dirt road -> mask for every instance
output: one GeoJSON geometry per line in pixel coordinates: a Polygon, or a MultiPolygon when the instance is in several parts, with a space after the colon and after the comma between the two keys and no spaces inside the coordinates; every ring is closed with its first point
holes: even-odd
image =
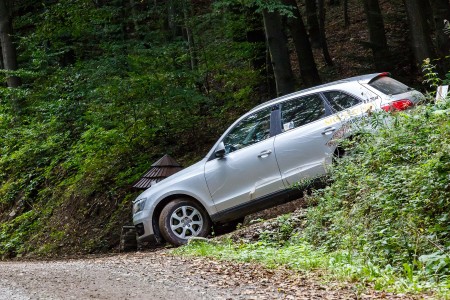
{"type": "Polygon", "coordinates": [[[184,300],[195,299],[346,299],[367,298],[410,299],[404,296],[396,296],[383,293],[357,296],[355,288],[330,284],[323,284],[320,279],[308,277],[285,270],[269,270],[254,264],[221,262],[200,258],[187,258],[175,257],[163,251],[122,254],[104,257],[49,261],[0,262],[0,299],[152,299],[180,299],[184,300]]]}

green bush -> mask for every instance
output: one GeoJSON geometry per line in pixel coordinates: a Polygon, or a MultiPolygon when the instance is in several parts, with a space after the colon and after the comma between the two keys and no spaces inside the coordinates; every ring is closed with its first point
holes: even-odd
{"type": "Polygon", "coordinates": [[[353,154],[342,158],[333,169],[331,173],[332,184],[315,195],[317,205],[309,210],[307,226],[303,233],[304,238],[315,245],[326,246],[329,251],[348,250],[378,265],[390,265],[400,271],[417,272],[433,280],[439,281],[450,277],[450,175],[450,101],[420,106],[410,112],[398,112],[393,115],[394,120],[371,134],[365,135],[353,150],[353,154]]]}
{"type": "MultiPolygon", "coordinates": [[[[192,66],[188,46],[181,33],[167,31],[166,3],[135,3],[141,7],[148,7],[142,11],[134,10],[120,1],[111,1],[100,4],[86,0],[77,1],[63,0],[50,3],[27,3],[22,10],[36,13],[18,14],[14,21],[14,36],[17,46],[20,70],[13,73],[21,78],[23,84],[16,89],[0,85],[0,241],[1,251],[12,254],[26,251],[24,244],[36,243],[35,251],[45,254],[56,251],[104,251],[120,241],[117,237],[121,225],[130,222],[131,202],[137,192],[129,187],[163,154],[168,153],[186,166],[204,155],[218,135],[237,116],[259,102],[254,88],[261,80],[259,72],[248,63],[257,53],[256,44],[247,43],[245,34],[248,21],[232,12],[197,11],[189,18],[196,41],[197,66],[192,66]],[[31,211],[40,221],[19,226],[16,221],[31,211]],[[125,198],[128,205],[121,204],[125,198]]],[[[184,20],[177,20],[177,30],[184,26],[184,20]]],[[[6,72],[0,72],[0,81],[5,82],[6,72]]]]}
{"type": "Polygon", "coordinates": [[[433,291],[437,297],[449,298],[450,281],[450,151],[450,100],[442,103],[423,105],[407,112],[398,112],[392,115],[383,113],[375,116],[377,122],[369,118],[369,122],[378,126],[377,131],[364,133],[357,143],[353,143],[348,155],[338,160],[330,172],[330,185],[306,197],[311,206],[307,210],[306,217],[295,213],[278,217],[275,222],[268,223],[256,242],[222,240],[218,242],[204,242],[192,243],[175,251],[180,254],[209,256],[227,260],[252,261],[260,262],[269,267],[286,266],[293,269],[306,271],[327,269],[327,276],[357,283],[363,287],[399,292],[416,292],[433,291]]]}

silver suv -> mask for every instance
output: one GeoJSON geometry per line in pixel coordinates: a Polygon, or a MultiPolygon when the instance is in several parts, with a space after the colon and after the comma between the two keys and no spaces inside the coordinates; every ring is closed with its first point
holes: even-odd
{"type": "Polygon", "coordinates": [[[241,117],[228,128],[205,157],[195,164],[156,184],[145,191],[133,202],[133,222],[136,228],[139,240],[164,240],[174,245],[185,244],[193,236],[207,237],[213,224],[230,222],[246,215],[299,197],[302,191],[291,187],[302,179],[323,176],[340,147],[333,141],[350,136],[348,124],[372,111],[381,110],[402,110],[414,105],[424,98],[421,93],[391,78],[389,73],[379,73],[350,78],[326,84],[287,95],[259,105],[241,117]]]}

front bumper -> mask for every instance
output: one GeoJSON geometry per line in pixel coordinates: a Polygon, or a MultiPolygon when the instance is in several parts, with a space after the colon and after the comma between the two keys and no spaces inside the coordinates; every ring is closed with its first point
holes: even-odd
{"type": "Polygon", "coordinates": [[[139,236],[138,235],[138,239],[137,237],[138,242],[143,243],[150,243],[148,244],[156,245],[160,243],[160,241],[156,236],[155,234],[149,234],[151,235],[139,236]]]}
{"type": "Polygon", "coordinates": [[[151,223],[151,218],[147,216],[146,212],[145,210],[138,213],[133,216],[133,223],[136,229],[137,234],[138,238],[137,237],[138,241],[143,241],[156,240],[155,234],[153,230],[152,221],[151,223]]]}

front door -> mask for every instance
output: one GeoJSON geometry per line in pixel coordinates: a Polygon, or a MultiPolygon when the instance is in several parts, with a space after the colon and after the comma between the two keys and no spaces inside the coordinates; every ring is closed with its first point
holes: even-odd
{"type": "Polygon", "coordinates": [[[284,189],[274,151],[274,137],[270,137],[270,120],[271,108],[266,108],[246,117],[233,128],[229,132],[222,141],[227,152],[223,158],[216,158],[207,162],[205,166],[205,177],[210,193],[218,211],[236,207],[247,202],[278,191],[284,189]]]}

